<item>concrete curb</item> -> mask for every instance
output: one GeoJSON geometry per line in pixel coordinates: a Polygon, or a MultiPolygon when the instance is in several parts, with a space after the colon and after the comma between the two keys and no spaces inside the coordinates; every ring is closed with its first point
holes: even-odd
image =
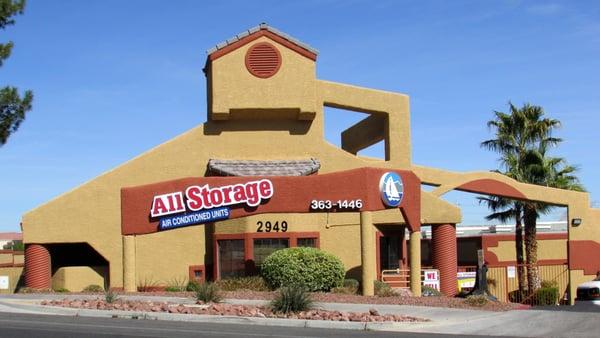
{"type": "Polygon", "coordinates": [[[116,310],[103,310],[81,309],[47,306],[10,301],[2,301],[1,304],[19,309],[50,315],[75,316],[105,318],[117,318],[138,320],[153,320],[180,321],[202,323],[213,323],[217,322],[221,323],[272,326],[335,329],[363,330],[380,331],[394,331],[405,330],[409,326],[424,323],[401,322],[347,322],[315,320],[273,318],[247,317],[207,315],[183,314],[177,314],[157,312],[143,312],[116,310]]]}

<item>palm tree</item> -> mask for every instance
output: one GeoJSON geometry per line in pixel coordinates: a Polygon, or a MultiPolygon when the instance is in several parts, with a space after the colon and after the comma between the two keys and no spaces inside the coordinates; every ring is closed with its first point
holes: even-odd
{"type": "MultiPolygon", "coordinates": [[[[531,183],[561,189],[580,191],[585,191],[583,186],[574,174],[578,169],[574,166],[568,164],[562,157],[546,157],[546,148],[542,143],[536,151],[530,151],[527,162],[528,183],[531,183]]],[[[539,288],[541,283],[537,266],[537,257],[536,222],[540,215],[548,213],[555,207],[544,203],[536,202],[528,202],[524,204],[523,216],[525,227],[525,243],[528,284],[528,290],[534,290],[539,288]]]]}
{"type": "MultiPolygon", "coordinates": [[[[495,118],[487,123],[489,128],[495,129],[495,138],[480,143],[482,147],[500,153],[501,170],[497,171],[521,182],[539,184],[543,181],[541,174],[550,167],[543,165],[545,152],[548,147],[558,145],[563,140],[551,136],[552,131],[560,126],[560,121],[553,119],[545,118],[543,108],[526,103],[519,109],[509,101],[510,113],[494,111],[495,118]]],[[[516,258],[518,266],[519,288],[522,292],[524,287],[523,250],[523,223],[525,232],[525,240],[526,262],[528,266],[537,263],[536,221],[539,215],[538,211],[542,211],[543,207],[532,202],[524,201],[516,201],[500,197],[480,198],[480,201],[485,202],[493,213],[485,217],[489,220],[495,219],[504,222],[511,219],[515,219],[515,240],[516,258]]],[[[533,291],[539,284],[537,269],[527,269],[528,289],[533,291]]]]}
{"type": "Polygon", "coordinates": [[[523,228],[522,224],[523,214],[523,204],[519,201],[497,196],[489,196],[485,197],[478,197],[479,203],[485,203],[492,212],[484,218],[489,221],[496,220],[502,223],[507,223],[512,220],[515,220],[515,246],[517,267],[518,287],[520,293],[522,293],[525,289],[526,282],[524,253],[523,246],[523,228]]]}

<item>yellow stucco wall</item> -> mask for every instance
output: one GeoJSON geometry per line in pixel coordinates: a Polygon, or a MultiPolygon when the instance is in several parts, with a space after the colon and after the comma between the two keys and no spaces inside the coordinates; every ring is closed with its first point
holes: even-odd
{"type": "Polygon", "coordinates": [[[8,294],[13,293],[17,291],[18,283],[23,273],[23,267],[0,267],[0,276],[7,276],[9,279],[9,288],[4,290],[0,288],[0,294],[8,294]]]}
{"type": "MultiPolygon", "coordinates": [[[[215,119],[244,118],[250,117],[242,111],[238,115],[230,110],[267,109],[282,109],[299,110],[294,114],[288,116],[296,119],[299,112],[316,113],[315,87],[316,79],[316,69],[315,62],[266,37],[262,37],[233,51],[225,56],[218,58],[210,64],[210,81],[209,86],[212,90],[212,107],[208,106],[215,119]],[[258,78],[249,73],[245,66],[245,57],[247,50],[256,43],[267,42],[275,45],[281,54],[282,64],[278,72],[270,78],[266,79],[258,78]]],[[[286,112],[278,111],[279,116],[285,116],[286,112]]]]}
{"type": "Polygon", "coordinates": [[[0,253],[0,264],[12,264],[13,262],[13,254],[11,253],[0,253]]]}
{"type": "MultiPolygon", "coordinates": [[[[550,239],[544,240],[538,239],[538,261],[543,260],[567,260],[567,239],[550,239]]],[[[495,254],[500,262],[507,261],[515,261],[516,253],[515,243],[513,239],[512,241],[499,241],[498,246],[489,248],[489,251],[495,254]]]]}
{"type": "Polygon", "coordinates": [[[72,292],[79,292],[90,285],[97,285],[103,287],[105,286],[105,278],[108,274],[105,267],[74,266],[69,267],[61,267],[52,275],[52,287],[54,290],[65,289],[72,292]]]}
{"type": "Polygon", "coordinates": [[[189,274],[189,265],[204,265],[205,258],[209,263],[212,259],[211,240],[207,241],[206,234],[207,226],[202,225],[176,229],[140,236],[135,236],[136,272],[136,283],[137,287],[152,286],[176,286],[183,280],[187,281],[189,274]]]}

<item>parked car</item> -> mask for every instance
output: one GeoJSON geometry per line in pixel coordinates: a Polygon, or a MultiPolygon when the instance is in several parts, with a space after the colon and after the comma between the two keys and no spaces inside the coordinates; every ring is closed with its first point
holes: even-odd
{"type": "Polygon", "coordinates": [[[595,305],[600,305],[600,275],[593,280],[589,282],[585,282],[577,287],[577,295],[576,302],[580,302],[591,303],[595,305]]]}

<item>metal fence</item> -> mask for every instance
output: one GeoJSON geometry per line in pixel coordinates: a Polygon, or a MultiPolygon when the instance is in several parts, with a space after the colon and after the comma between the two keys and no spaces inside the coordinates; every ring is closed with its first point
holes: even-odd
{"type": "Polygon", "coordinates": [[[529,268],[537,268],[542,287],[536,290],[527,290],[527,285],[524,286],[524,290],[519,291],[518,280],[518,276],[519,266],[488,266],[487,280],[489,292],[501,301],[534,305],[550,305],[564,303],[568,299],[566,298],[568,283],[568,268],[567,264],[554,264],[550,265],[521,266],[526,277],[529,268]]]}

